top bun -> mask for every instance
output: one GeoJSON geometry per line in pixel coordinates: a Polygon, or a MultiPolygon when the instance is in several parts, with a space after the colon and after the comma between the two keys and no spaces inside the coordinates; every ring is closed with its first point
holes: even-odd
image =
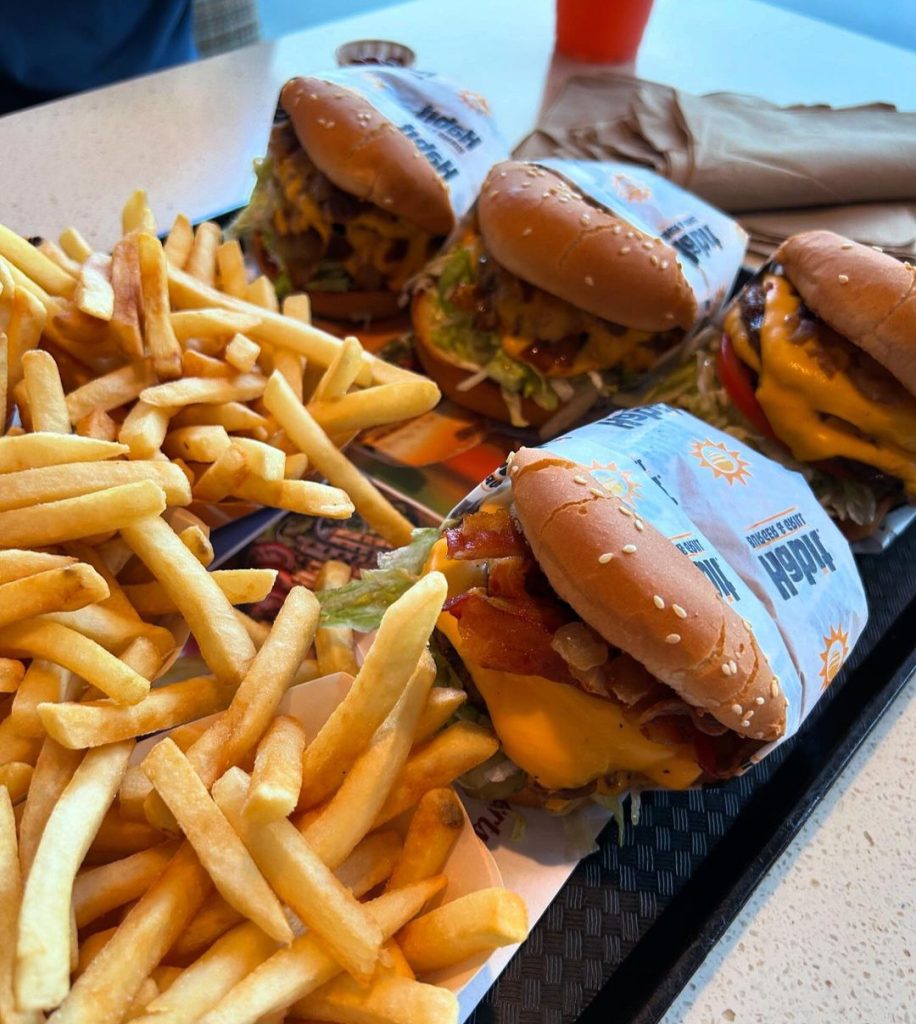
{"type": "Polygon", "coordinates": [[[538,562],[557,594],[612,645],[630,654],[690,704],[707,711],[726,727],[749,739],[772,740],[784,734],[787,702],[767,661],[747,623],[723,600],[707,577],[659,531],[622,506],[583,467],[545,451],[523,448],[512,457],[509,470],[517,518],[538,562]]]}
{"type": "Polygon", "coordinates": [[[692,327],[698,313],[696,299],[683,274],[676,251],[658,238],[647,234],[574,190],[561,176],[534,163],[507,160],[491,168],[477,202],[478,222],[484,243],[498,262],[518,277],[594,315],[628,327],[651,331],[692,327]]]}
{"type": "Polygon", "coordinates": [[[913,267],[881,252],[828,231],[812,231],[788,237],[775,252],[773,259],[780,264],[808,307],[832,328],[865,351],[892,373],[912,393],[916,396],[916,274],[913,267]]]}
{"type": "Polygon", "coordinates": [[[366,100],[351,90],[318,78],[302,77],[289,80],[281,91],[280,103],[290,118],[301,145],[317,168],[342,190],[412,222],[434,235],[447,235],[454,223],[454,215],[445,184],[413,142],[366,100]]]}

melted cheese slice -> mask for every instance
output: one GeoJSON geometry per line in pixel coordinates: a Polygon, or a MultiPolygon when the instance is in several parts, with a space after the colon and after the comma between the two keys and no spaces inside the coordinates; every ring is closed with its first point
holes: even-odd
{"type": "Polygon", "coordinates": [[[797,321],[799,300],[784,277],[770,275],[761,339],[763,360],[756,396],[778,436],[789,446],[794,456],[805,462],[843,456],[869,465],[902,480],[909,495],[916,495],[916,400],[909,397],[894,405],[869,400],[857,389],[848,374],[838,369],[829,373],[821,364],[815,343],[797,343],[790,338],[797,321]],[[825,423],[823,415],[837,417],[825,423]],[[847,429],[838,419],[853,426],[847,429]]]}
{"type": "MultiPolygon", "coordinates": [[[[689,753],[648,741],[639,728],[626,720],[619,704],[588,695],[575,687],[538,676],[523,675],[482,668],[469,662],[464,653],[456,618],[443,612],[437,626],[454,646],[484,699],[506,755],[548,790],[575,788],[619,771],[640,772],[666,788],[685,788],[698,780],[700,769],[689,753]]],[[[482,564],[448,559],[444,539],[434,546],[427,568],[442,571],[448,581],[450,597],[483,583],[485,571],[482,564]]]]}

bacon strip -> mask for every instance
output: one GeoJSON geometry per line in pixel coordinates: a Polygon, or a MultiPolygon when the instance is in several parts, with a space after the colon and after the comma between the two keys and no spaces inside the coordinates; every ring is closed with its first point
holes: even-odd
{"type": "Polygon", "coordinates": [[[490,512],[480,511],[464,517],[460,524],[445,531],[448,556],[453,559],[473,559],[496,558],[526,554],[528,550],[525,540],[515,526],[507,508],[490,512]]]}

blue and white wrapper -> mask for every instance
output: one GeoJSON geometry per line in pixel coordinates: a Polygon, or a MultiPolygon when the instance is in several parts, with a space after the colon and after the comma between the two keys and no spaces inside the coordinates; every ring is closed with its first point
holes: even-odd
{"type": "MultiPolygon", "coordinates": [[[[846,660],[866,625],[868,614],[865,595],[850,548],[801,477],[687,413],[663,404],[618,412],[547,442],[542,448],[585,466],[613,494],[662,532],[714,583],[722,597],[749,623],[789,702],[784,737],[758,751],[755,761],[796,732],[846,660]]],[[[462,516],[487,503],[512,500],[504,466],[485,480],[452,511],[449,518],[462,516]]]]}
{"type": "Polygon", "coordinates": [[[490,168],[496,163],[507,158],[508,150],[495,125],[486,98],[469,90],[462,89],[434,74],[413,69],[351,66],[321,73],[316,77],[356,92],[408,137],[445,182],[457,222],[470,209],[490,168]]]}

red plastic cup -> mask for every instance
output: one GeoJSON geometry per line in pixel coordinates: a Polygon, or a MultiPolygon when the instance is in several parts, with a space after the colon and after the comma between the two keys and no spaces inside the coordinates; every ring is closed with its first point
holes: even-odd
{"type": "Polygon", "coordinates": [[[556,35],[556,50],[573,59],[594,63],[626,63],[635,57],[642,38],[652,5],[652,0],[557,0],[556,35]]]}

